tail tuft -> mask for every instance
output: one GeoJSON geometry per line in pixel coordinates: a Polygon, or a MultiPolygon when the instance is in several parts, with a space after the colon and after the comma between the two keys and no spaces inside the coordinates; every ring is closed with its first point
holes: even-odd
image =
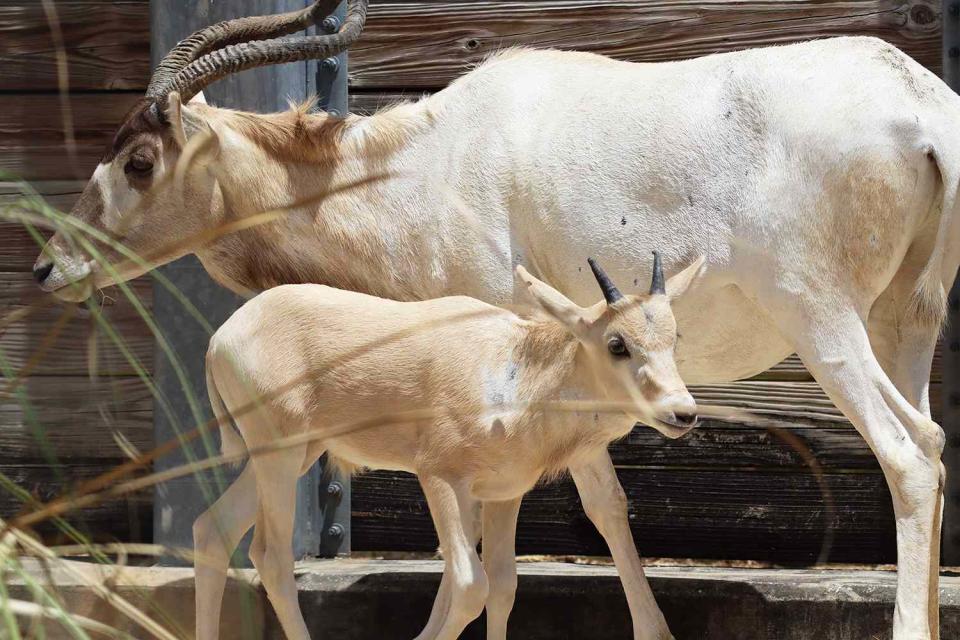
{"type": "Polygon", "coordinates": [[[945,322],[947,302],[947,294],[938,275],[934,272],[925,270],[917,282],[911,297],[909,308],[910,315],[919,326],[941,328],[945,322]]]}
{"type": "Polygon", "coordinates": [[[943,283],[944,262],[949,233],[960,189],[960,168],[946,161],[935,146],[929,150],[929,155],[935,163],[940,176],[942,191],[939,198],[940,204],[940,214],[936,238],[933,248],[916,284],[909,303],[909,309],[913,321],[920,326],[941,329],[946,318],[947,296],[943,283]]]}

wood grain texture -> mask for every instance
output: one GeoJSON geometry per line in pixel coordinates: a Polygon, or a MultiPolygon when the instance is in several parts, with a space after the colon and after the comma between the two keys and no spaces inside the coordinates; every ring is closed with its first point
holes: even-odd
{"type": "MultiPolygon", "coordinates": [[[[60,25],[69,75],[68,84],[70,91],[107,90],[144,90],[149,79],[149,0],[126,0],[110,2],[102,0],[59,0],[53,4],[60,25]]],[[[57,51],[47,15],[39,1],[13,1],[0,6],[0,87],[5,91],[56,91],[59,87],[57,72],[57,51]]]]}
{"type": "Polygon", "coordinates": [[[690,58],[712,53],[840,35],[871,35],[885,38],[939,74],[940,68],[940,3],[935,0],[801,0],[787,3],[764,0],[740,0],[716,3],[685,0],[630,0],[602,2],[567,0],[517,2],[372,2],[365,34],[350,51],[351,86],[358,88],[440,88],[498,49],[519,45],[590,51],[629,61],[652,62],[690,58]]]}
{"type": "Polygon", "coordinates": [[[17,178],[33,181],[40,180],[85,180],[89,178],[128,110],[141,96],[140,93],[108,93],[73,94],[69,98],[69,113],[74,124],[75,152],[72,156],[65,142],[65,110],[61,109],[59,98],[56,94],[0,94],[0,171],[17,178]]]}
{"type": "MultiPolygon", "coordinates": [[[[68,515],[66,519],[92,540],[105,542],[149,540],[152,523],[152,496],[149,490],[102,503],[68,515]]],[[[5,460],[0,465],[0,472],[41,501],[48,501],[64,493],[77,483],[97,476],[123,460],[118,458],[113,460],[95,459],[91,460],[75,459],[54,473],[47,464],[36,461],[21,461],[14,463],[5,460]]],[[[22,510],[24,504],[21,500],[0,488],[0,518],[6,519],[22,510]]],[[[36,528],[47,544],[72,544],[52,523],[43,523],[36,528]]]]}
{"type": "Polygon", "coordinates": [[[138,449],[145,450],[152,448],[152,418],[153,398],[142,381],[131,377],[90,380],[75,376],[29,378],[10,391],[8,379],[0,378],[0,445],[4,453],[3,460],[10,463],[16,460],[45,459],[51,452],[63,464],[69,466],[74,459],[117,458],[125,455],[113,433],[118,432],[138,449]]]}
{"type": "MultiPolygon", "coordinates": [[[[21,320],[0,329],[0,353],[10,368],[19,371],[32,360],[36,360],[30,370],[32,376],[67,375],[84,377],[94,374],[100,376],[136,376],[136,368],[86,305],[54,304],[38,308],[21,320]],[[59,335],[49,347],[44,347],[46,340],[65,313],[70,317],[59,331],[59,335]],[[46,355],[39,359],[34,357],[42,347],[46,349],[46,355]]],[[[149,371],[153,370],[154,340],[149,328],[131,301],[116,287],[101,292],[97,304],[106,321],[125,343],[125,348],[149,371]]],[[[9,313],[24,309],[31,303],[38,304],[45,299],[34,283],[29,272],[8,273],[0,271],[0,319],[9,313]]],[[[149,311],[152,306],[152,280],[144,278],[130,282],[131,291],[149,311]]]]}
{"type": "MultiPolygon", "coordinates": [[[[774,470],[743,471],[629,468],[617,471],[628,497],[630,524],[641,551],[645,556],[751,560],[788,563],[810,563],[818,558],[829,524],[833,534],[828,558],[835,561],[874,563],[895,561],[893,508],[880,473],[827,473],[824,478],[836,507],[831,515],[814,477],[809,474],[781,473],[774,470]]],[[[438,543],[418,483],[413,475],[376,472],[353,479],[353,543],[356,550],[434,551],[438,543]]],[[[609,555],[605,545],[583,512],[571,480],[535,489],[523,501],[517,538],[518,554],[564,554],[609,555]]]]}

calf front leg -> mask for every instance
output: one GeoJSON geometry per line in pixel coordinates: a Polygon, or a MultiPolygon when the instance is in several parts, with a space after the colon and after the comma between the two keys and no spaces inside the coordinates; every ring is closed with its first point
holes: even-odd
{"type": "Polygon", "coordinates": [[[489,583],[489,592],[486,605],[487,621],[487,640],[505,640],[509,616],[513,607],[517,585],[517,577],[515,551],[516,525],[521,502],[520,498],[509,501],[484,503],[482,535],[483,545],[483,563],[489,583]]]}
{"type": "MultiPolygon", "coordinates": [[[[415,640],[435,640],[445,622],[450,605],[452,574],[449,565],[445,563],[440,585],[434,601],[429,619],[424,628],[415,640]]],[[[472,509],[473,517],[464,521],[465,532],[471,544],[475,548],[480,538],[479,511],[480,506],[477,502],[472,509]]]]}
{"type": "Polygon", "coordinates": [[[650,588],[629,527],[626,497],[617,477],[614,467],[607,451],[604,451],[591,462],[571,469],[585,512],[607,542],[621,579],[631,613],[635,640],[669,640],[672,636],[650,588]]]}
{"type": "Polygon", "coordinates": [[[488,592],[488,582],[476,550],[476,536],[470,533],[476,529],[476,502],[464,486],[456,486],[437,476],[420,477],[421,483],[438,535],[445,562],[445,575],[448,575],[449,602],[439,630],[434,637],[438,640],[456,640],[465,627],[482,612],[488,592]]]}

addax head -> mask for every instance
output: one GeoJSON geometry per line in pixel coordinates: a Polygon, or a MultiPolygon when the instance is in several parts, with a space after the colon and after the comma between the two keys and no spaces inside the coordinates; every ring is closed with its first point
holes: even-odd
{"type": "Polygon", "coordinates": [[[597,381],[610,400],[628,402],[636,407],[631,416],[670,437],[679,437],[697,425],[696,404],[679,375],[674,357],[677,334],[676,322],[671,307],[671,301],[682,295],[701,272],[704,261],[703,256],[672,277],[665,280],[659,254],[655,252],[651,289],[648,295],[623,295],[596,261],[591,258],[589,263],[605,299],[592,307],[580,307],[551,287],[533,277],[521,267],[516,268],[518,275],[540,306],[561,323],[579,340],[587,352],[597,381]]]}
{"type": "Polygon", "coordinates": [[[333,56],[348,48],[361,34],[367,11],[367,0],[349,0],[346,18],[333,34],[279,39],[321,23],[337,7],[339,0],[317,0],[310,7],[284,14],[242,18],[213,25],[181,41],[159,64],[149,84],[146,96],[128,114],[67,220],[61,222],[34,265],[34,276],[41,288],[69,301],[84,300],[93,290],[138,276],[151,266],[164,263],[201,248],[203,242],[190,243],[218,226],[223,205],[214,170],[228,170],[226,161],[217,164],[220,140],[208,122],[211,109],[202,104],[202,88],[228,75],[255,67],[333,56]]]}

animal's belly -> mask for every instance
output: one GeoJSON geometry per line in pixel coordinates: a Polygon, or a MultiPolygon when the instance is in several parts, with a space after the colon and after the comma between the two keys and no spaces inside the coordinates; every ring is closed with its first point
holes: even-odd
{"type": "Polygon", "coordinates": [[[678,323],[679,339],[676,358],[681,376],[687,384],[703,384],[728,382],[749,377],[770,368],[792,353],[793,349],[782,337],[769,317],[733,284],[717,288],[702,287],[675,301],[673,307],[678,323]]]}

